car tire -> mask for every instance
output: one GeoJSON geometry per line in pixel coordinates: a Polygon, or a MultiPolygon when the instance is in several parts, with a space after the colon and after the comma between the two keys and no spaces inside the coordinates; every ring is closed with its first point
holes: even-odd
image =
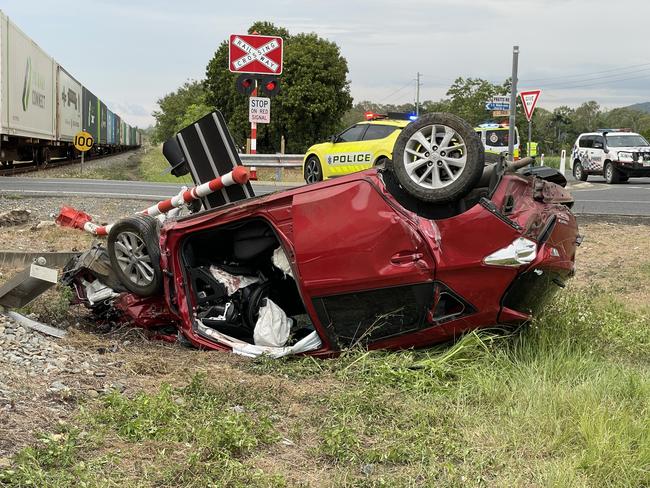
{"type": "Polygon", "coordinates": [[[163,281],[160,263],[159,230],[159,220],[143,215],[131,217],[118,221],[109,231],[107,246],[111,265],[117,276],[127,290],[139,296],[146,297],[159,294],[162,290],[163,281]]]}
{"type": "Polygon", "coordinates": [[[607,184],[616,184],[620,182],[620,173],[610,161],[606,162],[604,167],[603,172],[604,177],[607,184]]]}
{"type": "Polygon", "coordinates": [[[474,189],[482,174],[485,158],[484,149],[480,140],[470,125],[462,119],[454,115],[445,113],[431,113],[421,117],[404,128],[397,139],[394,147],[391,168],[400,184],[412,196],[422,201],[432,203],[445,203],[458,200],[474,189]]]}
{"type": "Polygon", "coordinates": [[[321,164],[317,156],[310,156],[307,160],[305,164],[304,171],[304,179],[307,184],[315,183],[323,180],[323,173],[321,164]]]}
{"type": "Polygon", "coordinates": [[[573,175],[576,180],[583,181],[587,181],[588,177],[588,175],[584,170],[583,166],[582,165],[579,161],[575,161],[577,162],[574,162],[573,171],[573,175]]]}

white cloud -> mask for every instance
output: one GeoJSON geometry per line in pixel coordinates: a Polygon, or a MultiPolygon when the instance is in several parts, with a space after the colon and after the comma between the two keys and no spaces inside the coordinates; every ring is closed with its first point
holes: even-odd
{"type": "Polygon", "coordinates": [[[142,126],[153,121],[149,114],[159,97],[177,88],[185,79],[204,77],[205,67],[218,45],[231,33],[244,31],[256,20],[269,20],[293,32],[312,32],[337,42],[348,61],[352,92],[356,100],[389,98],[394,104],[413,100],[415,72],[423,73],[422,99],[440,99],[456,76],[482,77],[498,83],[510,76],[512,44],[520,45],[520,76],[523,86],[544,88],[540,106],[576,105],[593,98],[606,106],[620,106],[650,100],[650,71],[638,73],[638,79],[600,78],[589,73],[650,62],[642,19],[649,18],[650,4],[645,0],[631,0],[617,4],[602,0],[386,0],[350,0],[216,2],[212,0],[138,0],[110,0],[83,3],[83,17],[76,0],[44,1],[4,0],[3,9],[26,32],[88,87],[142,126]],[[582,72],[587,80],[603,80],[598,86],[576,86],[582,72]],[[554,80],[536,80],[550,77],[565,77],[554,80]]]}

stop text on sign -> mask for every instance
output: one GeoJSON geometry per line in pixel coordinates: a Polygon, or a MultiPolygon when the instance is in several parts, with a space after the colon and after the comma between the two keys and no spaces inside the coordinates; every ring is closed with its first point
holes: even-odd
{"type": "Polygon", "coordinates": [[[282,73],[283,50],[283,38],[275,36],[247,35],[240,35],[234,34],[230,36],[229,49],[229,68],[230,72],[269,74],[278,75],[282,73]]]}
{"type": "Polygon", "coordinates": [[[264,97],[249,97],[249,121],[252,123],[270,123],[270,98],[264,97]]]}

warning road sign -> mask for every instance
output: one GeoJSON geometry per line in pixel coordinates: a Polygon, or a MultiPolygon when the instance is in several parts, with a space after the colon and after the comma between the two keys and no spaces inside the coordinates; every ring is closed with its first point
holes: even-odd
{"type": "Polygon", "coordinates": [[[270,98],[262,97],[250,97],[249,102],[249,121],[252,123],[270,123],[270,98]]]}
{"type": "Polygon", "coordinates": [[[249,35],[241,35],[233,34],[230,37],[229,48],[229,69],[231,72],[269,74],[278,75],[282,73],[283,53],[283,38],[275,36],[249,35]]]}
{"type": "Polygon", "coordinates": [[[524,111],[528,121],[530,121],[537,102],[539,97],[542,91],[538,89],[539,90],[534,90],[524,91],[520,92],[520,95],[524,109],[524,111]]]}
{"type": "Polygon", "coordinates": [[[80,131],[75,135],[73,143],[75,148],[81,152],[85,152],[91,149],[94,143],[93,137],[88,132],[84,131],[80,131]]]}

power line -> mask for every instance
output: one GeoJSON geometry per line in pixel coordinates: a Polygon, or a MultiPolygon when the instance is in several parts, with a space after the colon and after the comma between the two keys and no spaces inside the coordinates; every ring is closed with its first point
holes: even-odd
{"type": "Polygon", "coordinates": [[[578,84],[558,86],[551,87],[551,89],[569,89],[600,85],[611,83],[614,83],[639,79],[648,79],[648,74],[645,75],[618,79],[595,81],[591,83],[578,84]]]}
{"type": "Polygon", "coordinates": [[[637,70],[631,71],[624,73],[616,73],[593,78],[586,78],[578,80],[572,81],[569,80],[561,82],[557,82],[541,84],[546,87],[551,86],[560,85],[564,86],[576,84],[582,84],[582,83],[602,80],[610,78],[616,78],[642,72],[650,71],[650,67],[637,70]]]}
{"type": "Polygon", "coordinates": [[[410,88],[412,85],[412,81],[414,80],[410,80],[409,82],[391,93],[387,96],[382,98],[380,102],[378,103],[383,103],[389,100],[395,96],[397,94],[407,88],[410,88]]]}
{"type": "Polygon", "coordinates": [[[521,82],[541,81],[559,79],[573,78],[594,75],[616,71],[623,71],[644,66],[650,66],[650,63],[641,63],[643,64],[632,65],[616,68],[605,70],[598,71],[594,72],[588,72],[580,74],[568,75],[564,75],[552,77],[538,78],[524,79],[520,79],[521,82]]]}

